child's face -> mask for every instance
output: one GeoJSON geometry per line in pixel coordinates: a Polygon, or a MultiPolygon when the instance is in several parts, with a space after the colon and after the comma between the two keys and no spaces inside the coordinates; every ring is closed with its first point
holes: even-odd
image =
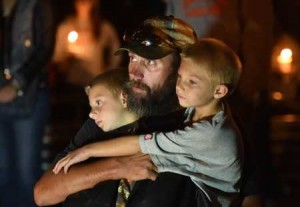
{"type": "Polygon", "coordinates": [[[120,127],[120,120],[124,111],[126,109],[123,105],[121,99],[121,94],[117,97],[113,95],[111,91],[107,89],[107,86],[99,84],[94,86],[90,89],[90,90],[88,95],[90,107],[91,107],[91,112],[89,113],[89,117],[94,120],[97,125],[98,126],[104,131],[109,131],[117,128],[120,127]]]}
{"type": "Polygon", "coordinates": [[[176,91],[180,105],[184,107],[202,107],[210,105],[214,99],[214,95],[215,87],[212,83],[208,75],[203,66],[194,63],[191,59],[187,58],[182,58],[181,64],[178,73],[178,77],[176,87],[176,91]]]}

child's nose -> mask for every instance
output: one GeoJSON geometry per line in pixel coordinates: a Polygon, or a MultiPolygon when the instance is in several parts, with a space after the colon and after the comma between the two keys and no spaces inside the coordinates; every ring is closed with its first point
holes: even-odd
{"type": "Polygon", "coordinates": [[[93,111],[92,110],[89,114],[89,116],[91,119],[95,119],[95,115],[97,114],[93,111]]]}
{"type": "Polygon", "coordinates": [[[177,80],[176,87],[177,90],[182,90],[183,92],[184,89],[184,85],[182,80],[177,80]]]}

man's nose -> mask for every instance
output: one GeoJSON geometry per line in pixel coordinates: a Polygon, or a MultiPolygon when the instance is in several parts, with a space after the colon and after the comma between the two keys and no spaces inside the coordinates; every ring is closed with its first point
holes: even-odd
{"type": "Polygon", "coordinates": [[[140,64],[136,63],[132,64],[131,64],[129,68],[129,72],[130,78],[136,80],[140,80],[144,78],[144,74],[143,70],[144,71],[142,67],[141,68],[140,64]]]}

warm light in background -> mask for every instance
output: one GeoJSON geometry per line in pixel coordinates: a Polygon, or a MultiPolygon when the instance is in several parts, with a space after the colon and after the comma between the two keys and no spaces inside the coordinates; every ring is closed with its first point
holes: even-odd
{"type": "Polygon", "coordinates": [[[282,121],[286,122],[290,122],[291,123],[296,121],[299,120],[299,116],[295,114],[288,114],[281,116],[282,121]]]}
{"type": "Polygon", "coordinates": [[[78,37],[78,33],[75,31],[71,31],[68,35],[68,41],[71,43],[73,43],[77,41],[78,37]]]}
{"type": "Polygon", "coordinates": [[[279,56],[278,55],[278,59],[277,59],[279,63],[285,64],[293,62],[292,61],[292,54],[293,56],[291,49],[287,48],[283,49],[282,49],[279,56]]]}
{"type": "Polygon", "coordinates": [[[287,74],[291,73],[292,71],[292,66],[291,64],[293,59],[292,55],[293,56],[292,50],[288,48],[285,48],[281,50],[280,55],[277,56],[277,60],[279,64],[279,68],[282,73],[287,74]]]}
{"type": "Polygon", "coordinates": [[[283,94],[280,92],[273,92],[272,94],[272,98],[275,100],[279,101],[283,99],[283,94]]]}

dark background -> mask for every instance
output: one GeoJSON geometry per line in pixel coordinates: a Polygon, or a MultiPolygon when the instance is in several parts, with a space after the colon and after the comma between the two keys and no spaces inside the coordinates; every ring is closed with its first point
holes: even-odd
{"type": "Polygon", "coordinates": [[[300,1],[298,0],[274,0],[274,11],[275,17],[277,21],[277,34],[282,33],[280,32],[285,32],[289,34],[295,38],[299,43],[300,41],[300,1]]]}
{"type": "MultiPolygon", "coordinates": [[[[163,14],[165,7],[161,1],[157,0],[101,0],[101,13],[104,17],[109,19],[115,26],[120,35],[127,29],[133,28],[142,22],[143,20],[152,15],[163,14]]],[[[295,38],[300,42],[300,0],[273,0],[275,19],[276,20],[275,35],[285,32],[291,35],[295,38]]],[[[58,24],[66,15],[70,14],[72,5],[72,0],[64,0],[62,4],[61,0],[52,0],[53,4],[55,22],[58,24]]],[[[260,0],[252,0],[258,2],[258,6],[260,0]]]]}

